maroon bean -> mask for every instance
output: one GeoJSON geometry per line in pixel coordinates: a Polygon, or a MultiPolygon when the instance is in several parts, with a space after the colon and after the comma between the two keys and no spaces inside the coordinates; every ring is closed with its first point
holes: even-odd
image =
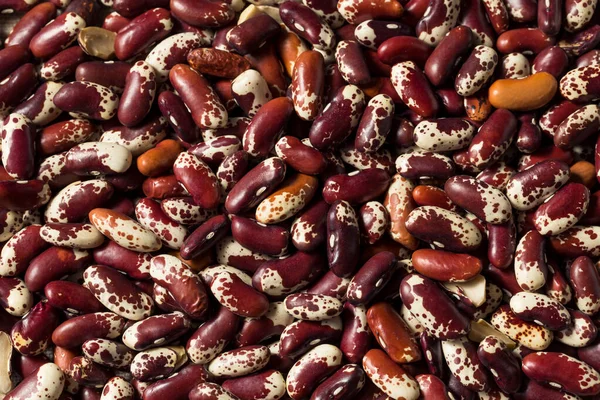
{"type": "Polygon", "coordinates": [[[100,303],[88,289],[74,282],[60,280],[49,282],[44,288],[44,293],[50,305],[56,308],[66,310],[73,313],[84,314],[99,312],[105,310],[104,306],[100,303]]]}
{"type": "Polygon", "coordinates": [[[461,14],[457,25],[463,25],[471,28],[476,40],[476,44],[480,44],[492,47],[495,40],[495,32],[486,15],[486,11],[482,1],[469,0],[461,4],[461,14]]]}
{"type": "Polygon", "coordinates": [[[223,382],[223,388],[232,394],[236,396],[241,400],[277,399],[284,395],[286,390],[284,377],[279,371],[273,370],[266,371],[238,378],[228,379],[223,382]]]}
{"type": "Polygon", "coordinates": [[[537,54],[546,48],[552,46],[556,40],[551,36],[549,36],[539,29],[535,28],[519,28],[507,31],[501,34],[498,38],[496,44],[497,47],[500,52],[506,54],[514,52],[526,52],[528,51],[537,54]]]}
{"type": "Polygon", "coordinates": [[[74,249],[63,247],[52,246],[31,260],[25,276],[25,281],[29,289],[34,292],[43,290],[46,284],[52,281],[57,280],[65,276],[82,270],[91,260],[91,255],[85,250],[74,249]]]}
{"type": "Polygon", "coordinates": [[[403,102],[408,105],[410,109],[419,115],[426,118],[432,117],[436,115],[439,109],[439,104],[435,96],[427,79],[421,70],[411,61],[406,61],[395,65],[392,69],[391,76],[392,83],[403,102]]]}
{"type": "Polygon", "coordinates": [[[359,269],[352,279],[348,288],[347,295],[348,299],[353,305],[365,304],[369,303],[383,288],[389,280],[396,268],[396,259],[394,254],[384,251],[373,256],[359,269]]]}
{"type": "Polygon", "coordinates": [[[216,248],[217,256],[217,261],[221,264],[228,265],[253,273],[266,261],[272,258],[268,256],[260,253],[253,252],[245,248],[238,243],[230,236],[228,236],[219,241],[216,248]]]}
{"type": "Polygon", "coordinates": [[[69,365],[69,369],[65,373],[76,382],[80,384],[99,388],[103,387],[110,378],[110,371],[104,368],[85,357],[77,356],[72,359],[69,365]]]}
{"type": "Polygon", "coordinates": [[[380,45],[377,51],[378,58],[384,63],[392,66],[400,62],[408,61],[412,61],[417,65],[421,67],[425,66],[428,59],[432,53],[433,48],[421,40],[410,36],[397,36],[387,40],[380,45]]]}
{"type": "Polygon", "coordinates": [[[244,135],[243,140],[244,149],[250,156],[259,157],[266,157],[273,149],[293,111],[293,104],[291,100],[286,97],[271,100],[262,106],[258,111],[248,126],[244,135]]]}
{"type": "Polygon", "coordinates": [[[232,189],[226,199],[225,203],[225,207],[229,213],[236,214],[254,207],[267,197],[283,179],[285,176],[285,163],[280,159],[276,157],[272,157],[263,161],[247,173],[232,189]]]}
{"type": "Polygon", "coordinates": [[[204,286],[199,277],[193,273],[189,267],[174,256],[166,255],[162,255],[152,258],[150,272],[153,280],[158,284],[162,286],[170,292],[178,304],[191,319],[202,319],[206,314],[208,307],[208,300],[204,286]]]}
{"type": "Polygon", "coordinates": [[[169,74],[169,78],[172,85],[177,90],[183,101],[190,111],[195,122],[198,127],[207,128],[217,128],[224,127],[227,120],[227,111],[220,101],[217,95],[204,77],[194,70],[183,64],[177,64],[171,70],[169,74]],[[188,90],[192,86],[194,90],[188,90]]]}
{"type": "Polygon", "coordinates": [[[15,71],[19,67],[29,61],[29,53],[26,47],[19,45],[13,45],[0,50],[0,71],[0,81],[7,77],[7,76],[15,71]]]}
{"type": "Polygon", "coordinates": [[[122,60],[126,60],[140,53],[153,43],[162,39],[167,36],[174,26],[168,10],[160,8],[155,8],[144,13],[133,19],[128,25],[118,32],[114,43],[116,57],[122,60]]]}
{"type": "Polygon", "coordinates": [[[236,337],[236,346],[241,347],[262,343],[275,336],[280,336],[284,329],[295,320],[287,311],[283,302],[271,302],[267,313],[258,318],[246,318],[239,332],[236,337]]]}
{"type": "Polygon", "coordinates": [[[514,115],[508,110],[500,109],[494,112],[485,122],[474,137],[469,147],[469,160],[472,165],[482,169],[492,164],[502,156],[511,143],[517,130],[517,121],[514,115]]]}
{"type": "Polygon", "coordinates": [[[400,294],[404,303],[412,314],[422,323],[428,332],[435,337],[441,339],[455,339],[465,334],[468,330],[469,323],[467,318],[462,314],[458,310],[454,304],[441,289],[439,289],[433,281],[425,277],[415,274],[411,274],[403,279],[400,289],[400,294]]]}
{"type": "Polygon", "coordinates": [[[517,234],[514,220],[512,217],[509,221],[502,224],[487,224],[488,234],[488,259],[496,268],[507,268],[512,262],[517,243],[517,234]]]}
{"type": "Polygon", "coordinates": [[[481,341],[477,350],[477,354],[483,365],[490,370],[497,385],[504,391],[510,393],[514,393],[519,390],[521,383],[521,373],[519,364],[514,355],[509,351],[504,343],[494,336],[487,336],[481,341]]]}
{"type": "Polygon", "coordinates": [[[226,37],[228,44],[236,51],[240,54],[244,55],[254,51],[264,44],[268,40],[279,33],[281,28],[277,22],[267,14],[260,14],[255,17],[245,21],[237,25],[228,31],[226,37]],[[258,25],[262,29],[255,29],[258,25]]]}
{"type": "Polygon", "coordinates": [[[369,82],[371,78],[368,67],[359,44],[353,40],[342,40],[337,44],[335,55],[339,70],[343,77],[348,83],[358,85],[363,85],[369,82]]]}
{"type": "Polygon", "coordinates": [[[357,394],[362,388],[365,382],[365,375],[363,370],[355,364],[349,364],[344,366],[324,381],[318,386],[316,388],[311,396],[311,400],[334,399],[343,399],[346,395],[350,397],[357,394]]]}
{"type": "Polygon", "coordinates": [[[220,188],[216,177],[208,165],[189,152],[181,152],[175,161],[173,166],[173,170],[177,179],[190,193],[194,197],[194,201],[201,207],[210,209],[214,208],[218,205],[220,198],[220,188]]]}
{"type": "Polygon", "coordinates": [[[481,232],[473,223],[457,214],[439,207],[431,206],[422,206],[411,211],[405,223],[407,231],[415,237],[450,251],[463,252],[468,252],[478,247],[481,242],[481,232]]]}
{"type": "Polygon", "coordinates": [[[279,8],[279,13],[282,21],[290,30],[299,36],[318,48],[325,49],[333,49],[335,42],[335,37],[333,32],[327,23],[322,22],[318,15],[307,6],[293,2],[295,3],[281,4],[279,8]]]}
{"type": "Polygon", "coordinates": [[[158,97],[158,105],[162,114],[167,120],[179,138],[186,142],[193,143],[199,139],[200,133],[198,128],[195,124],[190,114],[185,107],[184,103],[178,95],[170,91],[167,90],[160,93],[158,97]]]}
{"type": "Polygon", "coordinates": [[[536,56],[532,64],[532,73],[544,72],[548,72],[558,79],[564,75],[567,70],[568,64],[568,57],[564,50],[557,46],[552,46],[544,49],[536,56]]]}
{"type": "Polygon", "coordinates": [[[28,48],[31,40],[46,24],[52,20],[56,13],[56,9],[55,5],[49,2],[45,2],[37,5],[30,10],[24,15],[18,21],[7,38],[5,43],[7,47],[18,45],[28,48]]]}
{"type": "Polygon", "coordinates": [[[598,271],[589,257],[579,257],[574,260],[569,269],[569,280],[574,291],[574,295],[578,309],[588,315],[592,315],[600,309],[600,279],[598,271]]]}
{"type": "Polygon", "coordinates": [[[461,337],[463,338],[446,340],[442,341],[442,348],[446,362],[452,375],[466,388],[475,392],[489,390],[489,381],[491,380],[483,364],[478,357],[476,345],[466,337],[461,337]]]}
{"type": "Polygon", "coordinates": [[[473,46],[473,35],[470,29],[465,26],[460,26],[453,29],[441,40],[440,44],[436,47],[428,58],[425,64],[424,71],[429,80],[434,86],[438,86],[446,82],[450,77],[461,60],[473,46]]]}
{"type": "Polygon", "coordinates": [[[22,229],[14,235],[5,244],[0,255],[0,276],[8,276],[21,275],[29,267],[31,260],[50,246],[46,241],[41,238],[40,233],[41,225],[32,225],[22,229]]]}
{"type": "Polygon", "coordinates": [[[55,329],[60,323],[60,314],[59,310],[54,308],[45,301],[41,301],[34,306],[28,314],[14,325],[11,331],[11,337],[14,348],[20,353],[24,355],[37,355],[43,353],[49,344],[49,340],[55,329]]]}
{"type": "Polygon", "coordinates": [[[400,155],[396,160],[396,167],[399,174],[408,179],[417,179],[423,177],[446,179],[454,175],[455,170],[454,163],[451,159],[441,154],[425,151],[415,151],[400,155]]]}
{"type": "Polygon", "coordinates": [[[109,120],[116,114],[119,100],[117,95],[108,88],[91,82],[71,82],[62,86],[54,97],[54,103],[60,110],[78,114],[77,116],[87,117],[98,120],[109,120]]]}
{"type": "Polygon", "coordinates": [[[509,201],[501,191],[486,183],[470,177],[462,175],[458,175],[447,180],[444,186],[445,191],[451,201],[466,210],[474,214],[481,219],[490,224],[501,224],[510,220],[512,216],[512,209],[509,201]]]}
{"type": "Polygon", "coordinates": [[[6,115],[10,109],[16,106],[31,93],[32,93],[36,86],[37,78],[37,73],[33,64],[28,63],[22,65],[0,82],[0,110],[0,116],[6,115]]]}
{"type": "Polygon", "coordinates": [[[351,204],[360,204],[365,203],[378,197],[385,192],[389,185],[390,181],[390,177],[384,170],[377,168],[369,168],[361,171],[357,171],[348,174],[335,175],[326,180],[323,190],[323,197],[327,202],[331,204],[337,201],[346,201],[351,204]]]}
{"type": "Polygon", "coordinates": [[[126,79],[131,66],[129,63],[120,61],[110,61],[106,62],[98,61],[91,61],[89,62],[85,62],[77,66],[75,73],[75,77],[77,81],[86,81],[95,83],[106,87],[116,93],[122,93],[126,85],[126,79]]]}
{"type": "Polygon", "coordinates": [[[430,3],[423,16],[417,24],[415,28],[416,33],[419,39],[432,46],[438,45],[444,37],[457,23],[460,11],[460,3],[456,1],[447,2],[438,0],[430,3]]]}
{"type": "Polygon", "coordinates": [[[126,80],[126,85],[119,104],[118,113],[119,121],[125,126],[130,127],[139,124],[149,112],[155,96],[156,88],[156,78],[154,70],[149,64],[144,61],[139,61],[133,65],[128,74],[126,80]]]}
{"type": "Polygon", "coordinates": [[[199,0],[172,0],[170,5],[173,15],[177,18],[193,26],[197,27],[216,28],[225,26],[234,19],[235,13],[232,7],[226,1],[199,0]]]}
{"type": "Polygon", "coordinates": [[[337,146],[342,143],[359,123],[359,119],[365,107],[364,92],[356,86],[352,85],[346,85],[339,89],[332,100],[325,109],[325,111],[315,120],[310,129],[309,136],[311,144],[317,149],[322,150],[337,146]]]}
{"type": "Polygon", "coordinates": [[[189,364],[180,369],[177,373],[158,381],[152,383],[144,390],[143,397],[146,400],[160,400],[168,397],[174,400],[184,400],[188,398],[188,393],[196,386],[208,380],[208,375],[203,365],[189,364]]]}
{"type": "Polygon", "coordinates": [[[350,204],[343,200],[338,200],[333,203],[328,212],[327,221],[327,250],[329,266],[332,271],[337,275],[341,277],[349,277],[353,272],[357,263],[358,248],[360,236],[356,215],[350,204]]]}
{"type": "Polygon", "coordinates": [[[38,58],[50,58],[66,48],[76,39],[77,35],[82,29],[86,27],[86,21],[79,15],[73,12],[67,11],[43,27],[36,35],[32,37],[29,47],[33,55],[38,58]]]}
{"type": "Polygon", "coordinates": [[[338,317],[322,321],[311,321],[299,320],[287,326],[281,335],[279,346],[279,352],[281,356],[288,357],[286,356],[294,357],[304,353],[313,348],[319,343],[330,342],[338,339],[342,332],[341,319],[338,317]]]}
{"type": "Polygon", "coordinates": [[[2,162],[7,174],[14,179],[30,179],[34,173],[35,153],[34,142],[35,128],[32,122],[27,116],[17,113],[11,113],[4,120],[1,133],[2,139],[2,162]]]}
{"type": "Polygon", "coordinates": [[[597,257],[600,253],[600,245],[597,240],[597,235],[600,233],[597,226],[580,226],[576,225],[559,235],[550,238],[550,244],[554,252],[564,257],[571,258],[575,258],[581,256],[597,257]]]}
{"type": "Polygon", "coordinates": [[[595,395],[600,393],[600,374],[588,365],[574,358],[561,353],[547,352],[538,352],[527,355],[523,360],[522,370],[528,377],[542,384],[551,386],[578,395],[595,395]]]}
{"type": "Polygon", "coordinates": [[[230,232],[230,223],[225,215],[218,215],[207,220],[186,238],[180,250],[181,257],[187,260],[190,260],[203,254],[214,246],[225,236],[230,232]]]}
{"type": "Polygon", "coordinates": [[[458,94],[464,96],[471,96],[481,89],[492,76],[495,68],[498,62],[498,56],[495,50],[489,47],[483,45],[479,45],[474,48],[469,56],[460,68],[456,77],[454,87],[458,94]]]}
{"type": "Polygon", "coordinates": [[[14,400],[22,398],[24,396],[44,396],[53,399],[58,399],[62,392],[65,384],[65,378],[62,372],[58,366],[52,363],[48,362],[39,367],[32,373],[26,377],[13,389],[8,392],[5,397],[6,400],[14,400]]]}
{"type": "Polygon", "coordinates": [[[150,263],[152,258],[151,254],[135,252],[124,248],[111,241],[107,241],[103,246],[95,248],[93,252],[94,261],[97,263],[110,266],[125,273],[134,279],[146,279],[150,278],[150,263]]]}
{"type": "Polygon", "coordinates": [[[225,307],[221,306],[214,315],[203,324],[192,334],[187,343],[186,350],[192,362],[199,364],[205,364],[211,361],[226,347],[229,342],[233,340],[238,330],[240,318],[231,312],[225,307]]]}

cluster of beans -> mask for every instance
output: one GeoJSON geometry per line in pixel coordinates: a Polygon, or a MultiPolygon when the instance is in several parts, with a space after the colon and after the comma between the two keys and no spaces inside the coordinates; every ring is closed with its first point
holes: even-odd
{"type": "Polygon", "coordinates": [[[600,105],[600,14],[594,0],[177,0],[0,0],[0,11],[11,11],[16,24],[0,49],[1,168],[0,177],[0,396],[7,400],[37,399],[52,400],[234,400],[599,399],[600,391],[600,105]]]}

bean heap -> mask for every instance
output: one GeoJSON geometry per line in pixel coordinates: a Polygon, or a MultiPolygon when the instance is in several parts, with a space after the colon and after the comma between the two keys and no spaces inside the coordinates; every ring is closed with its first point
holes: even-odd
{"type": "Polygon", "coordinates": [[[292,400],[600,399],[600,105],[600,11],[595,0],[249,0],[0,0],[0,9],[19,17],[0,51],[1,162],[0,183],[0,396],[5,399],[84,400],[292,400]]]}

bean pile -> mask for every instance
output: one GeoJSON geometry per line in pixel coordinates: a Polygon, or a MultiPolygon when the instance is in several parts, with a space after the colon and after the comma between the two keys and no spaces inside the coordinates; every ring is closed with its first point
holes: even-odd
{"type": "Polygon", "coordinates": [[[0,0],[0,10],[20,17],[0,50],[1,169],[0,176],[0,394],[5,400],[207,400],[562,399],[600,399],[600,48],[600,10],[594,0],[178,0],[0,0]]]}

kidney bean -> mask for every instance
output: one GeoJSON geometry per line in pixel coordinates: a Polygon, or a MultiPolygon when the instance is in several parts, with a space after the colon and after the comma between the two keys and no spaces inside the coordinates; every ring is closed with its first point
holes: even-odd
{"type": "Polygon", "coordinates": [[[350,204],[343,200],[338,200],[333,203],[328,212],[327,221],[327,250],[329,266],[332,271],[337,275],[341,277],[349,277],[355,269],[357,260],[357,253],[360,236],[356,215],[350,204]]]}
{"type": "Polygon", "coordinates": [[[576,225],[559,235],[550,238],[550,245],[555,252],[564,257],[573,258],[581,256],[587,256],[596,257],[600,252],[600,246],[596,243],[597,231],[597,227],[594,226],[590,227],[580,226],[576,225]]]}
{"type": "Polygon", "coordinates": [[[594,265],[590,258],[582,256],[575,259],[569,269],[569,273],[568,277],[574,292],[577,308],[584,313],[588,315],[592,315],[600,309],[600,280],[597,268],[594,265]]]}
{"type": "Polygon", "coordinates": [[[462,315],[445,294],[436,286],[434,282],[425,277],[414,274],[410,274],[402,280],[400,292],[403,302],[411,313],[418,319],[428,332],[437,338],[442,339],[456,338],[467,333],[468,319],[462,315]]]}
{"type": "Polygon", "coordinates": [[[543,237],[536,231],[529,231],[521,238],[517,246],[515,256],[515,273],[518,284],[523,290],[532,291],[539,289],[545,284],[548,272],[545,260],[545,242],[543,237]]]}
{"type": "Polygon", "coordinates": [[[333,146],[337,146],[346,139],[352,130],[358,125],[360,117],[365,107],[364,92],[356,86],[352,85],[346,85],[339,89],[332,100],[328,105],[320,116],[316,118],[310,129],[309,136],[311,144],[316,148],[320,150],[325,150],[333,146]]]}
{"type": "Polygon", "coordinates": [[[21,45],[13,45],[0,50],[0,70],[2,71],[0,74],[0,80],[3,80],[21,66],[29,61],[29,53],[26,47],[21,45]]]}
{"type": "Polygon", "coordinates": [[[264,157],[268,155],[274,147],[276,142],[279,138],[293,110],[293,105],[291,99],[285,98],[276,98],[261,106],[246,130],[243,139],[244,149],[250,156],[259,157],[264,157]]]}
{"type": "Polygon", "coordinates": [[[412,110],[419,115],[426,118],[432,117],[436,115],[439,109],[439,104],[433,93],[430,85],[422,71],[417,66],[413,61],[404,61],[393,66],[391,74],[392,83],[398,94],[404,103],[412,110]]]}
{"type": "Polygon", "coordinates": [[[4,121],[1,133],[2,137],[2,162],[7,174],[13,179],[28,179],[32,177],[34,171],[35,153],[34,142],[35,128],[32,122],[27,116],[17,113],[10,113],[4,121]]]}
{"type": "Polygon", "coordinates": [[[548,47],[541,51],[535,58],[532,64],[532,73],[535,74],[542,72],[546,72],[552,75],[557,79],[563,76],[567,68],[569,60],[565,51],[558,46],[551,46],[553,47],[548,47]]]}
{"type": "Polygon", "coordinates": [[[382,348],[393,361],[397,363],[407,363],[421,360],[421,352],[407,325],[404,321],[388,303],[377,303],[369,308],[367,314],[368,324],[376,339],[382,348]]]}
{"type": "Polygon", "coordinates": [[[539,72],[523,79],[504,79],[494,82],[490,88],[489,93],[490,102],[494,107],[520,111],[527,111],[541,108],[547,104],[553,97],[556,92],[557,86],[556,80],[553,75],[546,72],[539,72]],[[515,101],[514,93],[527,93],[527,96],[520,96],[518,101],[515,101]]]}
{"type": "Polygon", "coordinates": [[[193,273],[188,266],[174,256],[166,255],[161,255],[152,258],[150,272],[153,280],[158,284],[162,286],[170,292],[178,304],[187,315],[193,319],[199,319],[203,318],[207,311],[207,300],[205,288],[198,276],[193,273]]]}
{"type": "Polygon", "coordinates": [[[196,330],[189,339],[186,346],[186,350],[192,362],[199,364],[206,364],[213,360],[234,338],[239,326],[239,317],[232,313],[226,307],[220,307],[214,316],[196,330]]]}
{"type": "Polygon", "coordinates": [[[189,398],[193,400],[205,400],[212,399],[216,398],[224,400],[238,400],[238,397],[233,396],[227,391],[216,383],[205,382],[201,383],[192,389],[189,394],[189,398]]]}
{"type": "Polygon", "coordinates": [[[19,19],[6,39],[5,43],[6,47],[21,46],[28,48],[31,40],[56,14],[56,6],[49,2],[47,3],[41,3],[32,8],[28,11],[19,19]]]}
{"type": "Polygon", "coordinates": [[[335,45],[335,36],[329,25],[321,20],[317,14],[313,10],[306,6],[298,3],[290,3],[288,4],[282,3],[279,8],[279,14],[283,23],[293,32],[313,45],[321,49],[332,49],[335,45]]]}
{"type": "Polygon", "coordinates": [[[377,50],[377,56],[382,63],[393,66],[398,63],[408,61],[412,61],[417,65],[421,67],[425,66],[428,59],[432,53],[432,47],[421,40],[410,36],[398,36],[386,40],[381,44],[377,50]]]}
{"type": "Polygon", "coordinates": [[[96,128],[87,120],[81,119],[74,119],[57,123],[46,127],[42,129],[39,135],[38,150],[43,155],[49,155],[58,153],[69,150],[73,146],[91,139],[96,132],[96,128]]]}
{"type": "Polygon", "coordinates": [[[541,326],[534,323],[524,321],[519,318],[513,313],[508,305],[501,305],[491,317],[491,324],[498,330],[528,349],[537,350],[542,350],[548,347],[553,339],[553,335],[551,331],[541,326]]]}
{"type": "Polygon", "coordinates": [[[162,8],[156,8],[147,11],[131,20],[131,22],[117,33],[114,46],[116,56],[121,60],[126,60],[144,51],[150,45],[165,38],[173,28],[173,22],[169,12],[162,8]]]}
{"type": "Polygon", "coordinates": [[[146,253],[139,253],[125,248],[112,241],[108,241],[107,243],[100,247],[94,249],[93,254],[94,262],[112,267],[125,273],[134,279],[146,279],[150,278],[150,264],[152,256],[146,253]]]}
{"type": "Polygon", "coordinates": [[[527,321],[532,321],[549,329],[554,330],[561,330],[566,328],[570,325],[571,321],[570,315],[563,305],[556,300],[541,294],[534,293],[521,292],[514,295],[510,301],[510,307],[517,317],[527,321]]]}
{"type": "Polygon", "coordinates": [[[465,337],[461,338],[442,341],[442,348],[446,362],[452,375],[464,386],[468,389],[477,392],[489,390],[489,378],[483,364],[479,359],[477,353],[477,347],[465,337]]]}
{"type": "Polygon", "coordinates": [[[296,294],[291,294],[286,297],[284,303],[286,311],[291,315],[298,319],[316,321],[330,319],[342,313],[343,303],[334,297],[325,295],[310,293],[298,293],[296,294]]]}
{"type": "Polygon", "coordinates": [[[44,293],[50,305],[56,308],[62,309],[77,314],[84,314],[105,311],[104,307],[94,296],[88,289],[76,283],[67,281],[60,280],[47,283],[44,288],[44,293]]]}
{"type": "Polygon", "coordinates": [[[29,47],[33,55],[38,58],[50,58],[66,48],[76,39],[77,35],[82,29],[86,27],[86,21],[79,15],[73,12],[65,12],[49,23],[41,28],[39,32],[32,37],[30,42],[29,47]]]}
{"type": "Polygon", "coordinates": [[[500,190],[486,183],[470,177],[462,175],[458,175],[447,180],[444,186],[445,191],[451,201],[466,210],[474,214],[488,223],[493,224],[501,224],[506,222],[511,219],[512,215],[511,206],[508,200],[500,190]]]}
{"type": "Polygon", "coordinates": [[[506,54],[514,52],[530,52],[536,55],[546,48],[552,46],[555,42],[554,37],[546,35],[542,30],[535,28],[518,28],[503,32],[498,38],[496,42],[497,49],[502,53],[506,54]]]}
{"type": "Polygon", "coordinates": [[[473,223],[453,212],[438,207],[430,206],[425,206],[417,208],[410,213],[406,221],[406,228],[410,233],[416,237],[451,251],[463,252],[472,250],[478,247],[481,241],[481,234],[473,223]],[[449,229],[439,229],[444,225],[449,229]],[[431,229],[434,227],[438,229],[431,229]]]}
{"type": "Polygon", "coordinates": [[[263,368],[267,363],[270,356],[268,348],[265,346],[254,345],[256,346],[248,346],[225,352],[218,356],[209,363],[207,369],[213,376],[227,378],[234,378],[250,374],[263,368]]]}
{"type": "Polygon", "coordinates": [[[31,260],[25,276],[25,281],[29,290],[34,292],[43,290],[46,284],[54,280],[62,278],[63,276],[81,271],[91,260],[91,256],[86,250],[72,249],[61,247],[52,246],[31,260]]]}
{"type": "MultiPolygon", "coordinates": [[[[473,46],[473,35],[470,29],[465,26],[460,26],[450,30],[447,35],[443,36],[439,44],[427,59],[424,69],[425,74],[431,83],[435,86],[439,86],[446,82],[454,71],[456,66],[473,46]]],[[[435,6],[438,7],[443,6],[440,4],[435,6]]]]}
{"type": "Polygon", "coordinates": [[[561,233],[572,227],[584,215],[589,203],[589,190],[583,185],[576,183],[569,183],[561,188],[550,198],[537,208],[534,215],[534,223],[538,231],[543,235],[556,235],[561,233]]]}
{"type": "Polygon", "coordinates": [[[0,254],[0,276],[10,276],[19,275],[26,271],[32,259],[45,250],[50,245],[40,237],[40,233],[41,225],[31,225],[20,230],[13,235],[4,245],[0,254]]]}
{"type": "Polygon", "coordinates": [[[63,224],[50,223],[43,226],[40,231],[40,235],[44,240],[53,245],[81,249],[94,248],[100,246],[105,239],[102,235],[93,225],[81,223],[63,224]]]}
{"type": "Polygon", "coordinates": [[[54,97],[54,103],[60,110],[70,112],[73,117],[86,117],[98,120],[109,120],[116,114],[119,102],[118,98],[114,92],[108,88],[92,82],[71,82],[62,86],[54,97]]]}
{"type": "Polygon", "coordinates": [[[407,219],[410,213],[415,207],[412,197],[412,193],[414,186],[412,182],[404,178],[399,175],[395,175],[389,187],[383,204],[386,208],[390,216],[390,234],[395,241],[410,249],[416,249],[418,245],[418,241],[409,231],[406,226],[407,219]]]}
{"type": "Polygon", "coordinates": [[[367,20],[356,26],[354,30],[354,38],[362,45],[373,50],[377,50],[378,47],[389,38],[400,36],[412,36],[414,31],[413,28],[406,24],[399,22],[390,24],[389,21],[367,20]]]}
{"type": "Polygon", "coordinates": [[[11,336],[13,347],[20,353],[27,356],[34,356],[43,353],[46,349],[53,331],[60,323],[60,315],[59,311],[51,306],[45,301],[40,301],[33,307],[25,317],[20,320],[12,327],[11,336]]]}
{"type": "Polygon", "coordinates": [[[270,304],[269,309],[266,314],[258,318],[246,318],[240,330],[236,337],[236,344],[240,347],[261,343],[270,338],[281,335],[285,328],[295,320],[286,310],[283,302],[274,302],[270,304]]]}
{"type": "Polygon", "coordinates": [[[456,1],[436,1],[430,3],[423,16],[417,24],[415,28],[416,33],[419,39],[433,46],[437,45],[457,23],[460,11],[460,3],[456,1]]]}
{"type": "Polygon", "coordinates": [[[77,66],[75,73],[76,81],[83,81],[95,83],[106,87],[117,94],[122,93],[126,83],[126,78],[131,66],[129,63],[120,61],[108,61],[106,62],[94,61],[85,62],[77,66]]]}
{"type": "Polygon", "coordinates": [[[469,161],[474,166],[482,169],[492,164],[502,156],[512,142],[514,136],[517,130],[517,121],[514,115],[509,111],[504,109],[500,109],[495,111],[481,127],[473,139],[469,147],[469,161]]]}
{"type": "Polygon", "coordinates": [[[474,94],[483,87],[492,75],[498,62],[498,54],[491,48],[483,45],[479,45],[474,48],[470,55],[459,70],[455,80],[455,89],[458,94],[462,96],[469,96],[474,94]]]}
{"type": "Polygon", "coordinates": [[[378,349],[373,349],[368,352],[363,360],[363,368],[366,374],[376,386],[386,394],[392,398],[404,398],[408,400],[416,400],[420,393],[418,383],[400,366],[395,363],[382,351],[378,349]]]}
{"type": "Polygon", "coordinates": [[[226,39],[229,46],[242,55],[250,53],[262,46],[266,41],[280,33],[280,27],[278,23],[268,15],[262,13],[249,20],[239,23],[227,32],[226,39]],[[259,25],[262,29],[254,29],[259,25]]]}
{"type": "Polygon", "coordinates": [[[84,286],[108,309],[125,318],[137,321],[149,317],[152,311],[153,303],[151,297],[137,288],[136,286],[117,271],[109,267],[101,266],[91,266],[86,269],[83,275],[84,281],[84,286]]]}
{"type": "Polygon", "coordinates": [[[23,317],[30,310],[33,305],[33,297],[23,281],[17,278],[11,278],[8,277],[4,278],[0,278],[0,306],[8,313],[17,317],[23,317]]]}
{"type": "MultiPolygon", "coordinates": [[[[568,310],[572,323],[569,327],[555,333],[556,340],[559,342],[575,348],[581,348],[589,345],[597,336],[597,329],[590,317],[582,312],[575,310],[568,310]]],[[[582,358],[585,363],[585,357],[578,356],[582,358]]]]}
{"type": "Polygon", "coordinates": [[[471,279],[481,271],[482,265],[480,260],[475,257],[465,254],[457,254],[439,250],[421,249],[414,252],[412,256],[413,265],[416,271],[429,278],[441,281],[456,282],[465,282],[471,279]]]}
{"type": "Polygon", "coordinates": [[[26,377],[12,390],[7,393],[5,397],[8,400],[14,400],[22,398],[25,396],[35,396],[44,397],[51,400],[55,400],[59,398],[63,390],[65,382],[65,377],[59,367],[52,363],[48,362],[39,367],[35,372],[26,377]]]}
{"type": "Polygon", "coordinates": [[[187,107],[188,107],[197,126],[205,128],[216,128],[223,127],[227,119],[227,111],[221,103],[218,97],[204,77],[189,67],[182,64],[177,64],[171,70],[169,74],[170,81],[174,88],[178,91],[187,107]],[[187,90],[187,88],[194,87],[193,91],[187,90]]]}
{"type": "Polygon", "coordinates": [[[438,119],[420,121],[415,128],[413,136],[416,145],[422,149],[437,152],[462,149],[471,141],[475,132],[474,126],[466,120],[459,118],[442,118],[438,119]]]}
{"type": "MultiPolygon", "coordinates": [[[[248,60],[236,54],[221,50],[209,48],[200,48],[189,51],[187,59],[191,66],[196,70],[201,73],[229,79],[234,79],[250,68],[250,64],[248,60]]],[[[196,34],[187,33],[179,35],[188,35],[200,36],[196,34]]],[[[165,40],[172,40],[170,38],[165,40]]]]}
{"type": "Polygon", "coordinates": [[[130,250],[144,252],[151,252],[160,249],[161,245],[160,239],[152,232],[146,229],[141,225],[127,216],[118,212],[107,209],[100,208],[96,208],[89,212],[90,221],[101,233],[125,248],[130,250]]]}
{"type": "Polygon", "coordinates": [[[564,75],[560,81],[559,86],[561,94],[565,99],[577,102],[585,102],[595,100],[600,94],[597,89],[598,83],[596,78],[599,65],[592,64],[592,65],[576,68],[571,70],[564,75]]]}
{"type": "Polygon", "coordinates": [[[389,175],[383,170],[376,168],[370,168],[348,174],[335,175],[329,178],[325,183],[323,190],[323,197],[327,202],[331,204],[337,201],[346,201],[351,204],[358,204],[365,203],[383,194],[389,185],[389,175]],[[365,190],[357,193],[353,189],[363,188],[365,190]]]}
{"type": "Polygon", "coordinates": [[[342,359],[342,354],[338,347],[327,344],[323,344],[318,346],[306,354],[292,366],[287,377],[287,391],[289,396],[293,399],[298,399],[306,397],[316,388],[319,381],[329,376],[340,367],[342,359]]]}
{"type": "Polygon", "coordinates": [[[600,374],[587,364],[567,355],[562,353],[546,352],[538,352],[527,355],[523,360],[522,371],[530,378],[544,385],[548,385],[578,395],[591,395],[600,393],[600,374]]]}
{"type": "Polygon", "coordinates": [[[420,375],[414,376],[418,383],[421,394],[424,400],[435,399],[443,399],[445,400],[450,399],[448,390],[446,386],[443,381],[434,375],[430,374],[422,374],[420,375]]]}
{"type": "Polygon", "coordinates": [[[131,375],[135,378],[141,381],[146,381],[155,380],[169,376],[177,370],[181,365],[181,354],[182,348],[172,347],[159,347],[138,353],[134,358],[131,364],[131,375]]]}
{"type": "Polygon", "coordinates": [[[0,116],[6,116],[11,108],[15,107],[31,93],[32,93],[36,86],[37,77],[37,73],[33,64],[29,63],[22,65],[0,82],[0,93],[2,100],[0,100],[0,116]]]}
{"type": "Polygon", "coordinates": [[[477,352],[478,357],[482,364],[492,373],[495,383],[504,391],[510,393],[516,393],[521,385],[521,373],[519,364],[514,355],[508,350],[506,345],[495,336],[487,336],[481,342],[478,347],[477,352]]]}
{"type": "Polygon", "coordinates": [[[231,6],[226,2],[216,2],[208,0],[195,1],[185,0],[174,0],[171,5],[171,11],[175,17],[195,27],[208,28],[216,28],[224,26],[231,22],[235,18],[235,13],[231,6]]]}
{"type": "Polygon", "coordinates": [[[282,333],[279,344],[279,354],[284,357],[293,357],[306,352],[313,348],[320,343],[333,341],[338,339],[342,333],[342,326],[340,317],[336,317],[322,321],[306,321],[302,320],[294,322],[286,327],[282,333]]]}

